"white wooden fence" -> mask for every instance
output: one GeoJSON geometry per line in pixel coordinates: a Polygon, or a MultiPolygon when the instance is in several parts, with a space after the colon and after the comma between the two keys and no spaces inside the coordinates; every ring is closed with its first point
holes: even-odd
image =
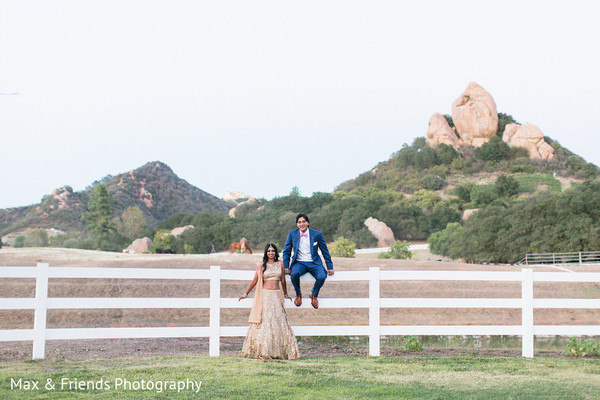
{"type": "MultiPolygon", "coordinates": [[[[44,359],[46,340],[71,339],[201,337],[209,337],[209,356],[219,356],[220,337],[234,337],[245,336],[248,326],[220,326],[220,310],[224,308],[251,308],[252,300],[238,302],[237,298],[221,298],[220,285],[222,280],[252,280],[255,271],[223,270],[218,266],[212,266],[209,270],[187,269],[92,268],[51,267],[43,262],[34,267],[0,267],[0,278],[36,278],[36,298],[0,298],[0,310],[35,309],[34,329],[0,330],[0,341],[33,341],[33,359],[44,359]],[[46,324],[47,309],[115,309],[120,308],[208,308],[210,312],[209,327],[152,327],[47,329],[46,324]],[[128,279],[210,279],[210,294],[208,298],[48,298],[48,282],[49,278],[128,279]]],[[[382,270],[372,266],[368,271],[337,271],[335,275],[328,278],[327,286],[336,281],[369,281],[369,298],[320,298],[320,308],[367,308],[369,312],[369,324],[360,326],[294,326],[293,330],[297,336],[369,336],[369,356],[380,356],[380,335],[518,335],[522,337],[522,356],[534,357],[534,335],[600,335],[600,325],[533,325],[533,312],[535,308],[600,309],[600,299],[533,299],[533,282],[600,282],[600,273],[534,272],[530,267],[514,272],[467,271],[430,271],[382,270]],[[519,325],[380,325],[380,308],[521,308],[523,322],[519,325]],[[380,298],[380,282],[392,280],[415,281],[491,281],[522,282],[522,298],[380,298]]],[[[302,308],[310,308],[310,302],[304,302],[302,308]]],[[[304,275],[301,280],[311,280],[310,275],[304,275]]],[[[289,302],[287,307],[295,307],[289,302]]]]}

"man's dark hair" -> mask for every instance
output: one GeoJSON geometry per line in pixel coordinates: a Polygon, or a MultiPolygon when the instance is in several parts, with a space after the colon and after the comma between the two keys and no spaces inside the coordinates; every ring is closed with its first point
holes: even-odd
{"type": "Polygon", "coordinates": [[[308,224],[310,222],[308,216],[305,214],[301,213],[296,216],[296,224],[300,218],[304,218],[308,224]]]}

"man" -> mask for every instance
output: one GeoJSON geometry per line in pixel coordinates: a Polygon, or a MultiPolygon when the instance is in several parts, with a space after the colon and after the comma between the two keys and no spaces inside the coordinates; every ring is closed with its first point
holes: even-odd
{"type": "Polygon", "coordinates": [[[289,231],[286,240],[283,251],[284,272],[290,275],[296,294],[294,303],[298,308],[302,303],[302,297],[300,283],[300,277],[308,271],[315,279],[315,283],[310,295],[311,300],[311,304],[316,310],[318,307],[318,294],[328,275],[334,275],[333,264],[325,241],[321,232],[313,229],[309,229],[309,220],[307,214],[298,214],[296,218],[297,229],[289,231]],[[326,272],[317,249],[320,249],[327,266],[327,272],[326,272]],[[290,264],[290,256],[293,248],[294,253],[290,264]]]}

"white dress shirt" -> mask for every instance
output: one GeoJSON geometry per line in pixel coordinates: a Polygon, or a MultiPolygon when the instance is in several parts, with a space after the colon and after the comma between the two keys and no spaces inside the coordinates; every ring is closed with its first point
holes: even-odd
{"type": "Polygon", "coordinates": [[[302,236],[302,232],[300,230],[300,238],[298,248],[298,254],[297,261],[304,262],[311,262],[313,261],[311,253],[310,240],[310,234],[308,228],[305,233],[307,233],[305,237],[302,236]]]}

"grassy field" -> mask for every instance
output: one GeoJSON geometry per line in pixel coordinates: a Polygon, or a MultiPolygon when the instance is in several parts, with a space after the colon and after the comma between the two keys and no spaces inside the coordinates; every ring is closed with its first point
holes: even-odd
{"type": "Polygon", "coordinates": [[[271,361],[251,360],[238,357],[176,357],[82,361],[78,362],[61,360],[11,363],[0,363],[0,399],[54,399],[58,398],[131,399],[147,398],[168,399],[243,399],[266,398],[295,399],[352,399],[371,398],[416,399],[597,399],[600,395],[600,360],[596,359],[495,357],[436,357],[413,354],[402,357],[358,357],[304,358],[293,361],[271,361]],[[11,381],[16,383],[20,377],[24,381],[39,381],[40,390],[11,389],[11,381]],[[104,387],[98,390],[75,389],[76,381],[86,385],[88,381],[104,387]],[[179,392],[168,387],[170,381],[185,382],[188,386],[179,392]],[[143,383],[152,382],[155,388],[151,390],[134,390],[143,383]],[[131,382],[131,388],[115,387],[119,380],[131,382]],[[55,386],[53,390],[44,388],[49,378],[55,386]],[[158,382],[165,382],[161,393],[156,387],[158,382]],[[67,385],[61,389],[61,382],[71,382],[71,390],[67,385]],[[191,381],[201,382],[200,387],[190,385],[191,381]]]}

